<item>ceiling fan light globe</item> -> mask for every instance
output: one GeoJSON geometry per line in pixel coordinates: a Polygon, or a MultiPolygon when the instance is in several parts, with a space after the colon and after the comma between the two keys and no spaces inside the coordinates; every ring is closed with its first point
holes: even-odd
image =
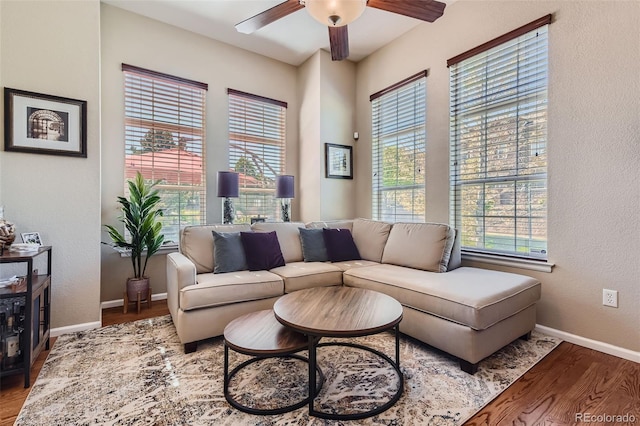
{"type": "Polygon", "coordinates": [[[305,7],[312,17],[324,25],[328,25],[338,27],[347,25],[354,21],[362,14],[366,7],[367,0],[305,0],[305,7]]]}

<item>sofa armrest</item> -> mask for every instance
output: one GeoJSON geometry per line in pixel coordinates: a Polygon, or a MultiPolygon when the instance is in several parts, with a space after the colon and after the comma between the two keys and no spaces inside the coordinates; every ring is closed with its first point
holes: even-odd
{"type": "Polygon", "coordinates": [[[185,287],[196,284],[196,266],[185,256],[178,252],[174,252],[167,255],[166,269],[167,275],[167,302],[171,315],[175,320],[179,307],[179,302],[180,290],[185,287]]]}

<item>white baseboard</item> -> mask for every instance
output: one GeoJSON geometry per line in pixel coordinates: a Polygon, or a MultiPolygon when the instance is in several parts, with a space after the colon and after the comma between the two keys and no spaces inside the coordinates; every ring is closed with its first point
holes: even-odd
{"type": "Polygon", "coordinates": [[[78,324],[69,326],[65,326],[57,328],[52,328],[50,333],[50,337],[56,337],[64,334],[71,333],[93,329],[102,327],[101,321],[94,322],[78,324]]]}
{"type": "Polygon", "coordinates": [[[560,338],[568,342],[595,350],[635,362],[640,363],[640,352],[633,351],[628,349],[615,346],[607,343],[594,340],[579,336],[566,332],[548,327],[537,324],[535,329],[541,333],[551,336],[560,338]]]}
{"type": "MultiPolygon", "coordinates": [[[[116,299],[118,300],[113,300],[109,301],[101,302],[101,310],[103,309],[123,306],[124,304],[124,299],[116,299]]],[[[152,301],[162,300],[166,300],[167,298],[167,294],[165,293],[160,293],[156,294],[152,294],[152,301]]]]}

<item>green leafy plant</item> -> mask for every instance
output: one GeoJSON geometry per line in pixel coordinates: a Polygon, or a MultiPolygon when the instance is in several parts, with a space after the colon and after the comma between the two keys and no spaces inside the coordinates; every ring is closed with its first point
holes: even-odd
{"type": "Polygon", "coordinates": [[[144,278],[148,259],[159,250],[164,240],[164,236],[161,232],[162,224],[157,218],[164,213],[157,206],[161,199],[155,186],[159,181],[147,184],[142,175],[138,172],[134,180],[128,180],[129,198],[118,196],[118,201],[122,209],[122,215],[119,219],[125,226],[130,238],[126,239],[120,231],[111,225],[105,225],[115,246],[127,249],[130,253],[134,272],[134,278],[144,278]],[[142,259],[146,249],[146,254],[143,264],[142,259]]]}

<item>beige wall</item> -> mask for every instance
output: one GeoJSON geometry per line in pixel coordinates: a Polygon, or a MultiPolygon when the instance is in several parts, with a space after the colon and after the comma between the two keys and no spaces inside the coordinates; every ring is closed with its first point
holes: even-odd
{"type": "Polygon", "coordinates": [[[53,245],[52,310],[51,319],[53,328],[99,323],[100,317],[100,100],[100,6],[97,0],[80,2],[27,1],[0,1],[0,48],[1,52],[0,83],[5,87],[83,100],[87,101],[88,158],[79,158],[0,151],[0,205],[4,205],[7,218],[15,222],[18,232],[39,231],[46,245],[53,245]]]}
{"type": "Polygon", "coordinates": [[[510,271],[536,276],[543,284],[543,296],[538,308],[538,324],[634,351],[640,351],[640,171],[637,165],[640,154],[640,35],[640,3],[631,1],[609,2],[550,2],[534,1],[502,2],[458,1],[446,9],[444,16],[433,24],[422,24],[357,65],[357,124],[362,137],[357,145],[357,215],[370,216],[370,129],[371,125],[369,95],[422,69],[428,69],[427,88],[427,221],[448,221],[448,80],[447,59],[549,13],[555,16],[549,32],[549,121],[548,125],[549,175],[548,249],[550,260],[557,265],[550,274],[516,269],[510,271]],[[619,290],[619,309],[602,306],[602,288],[619,290]]]}
{"type": "Polygon", "coordinates": [[[330,143],[350,146],[354,144],[353,135],[355,128],[355,111],[356,65],[349,61],[332,61],[330,53],[322,50],[320,52],[321,100],[321,129],[320,129],[322,169],[321,180],[321,209],[319,219],[326,220],[353,218],[355,214],[355,184],[353,180],[343,179],[325,178],[324,143],[330,143]]]}
{"type": "Polygon", "coordinates": [[[325,174],[325,143],[352,145],[355,122],[355,64],[349,61],[332,61],[329,52],[319,50],[299,67],[298,76],[298,93],[300,108],[299,142],[300,146],[300,193],[298,199],[304,200],[300,205],[300,220],[307,222],[311,221],[353,218],[355,213],[354,181],[342,179],[326,179],[325,174]]]}
{"type": "MultiPolygon", "coordinates": [[[[207,178],[207,222],[221,222],[221,202],[216,196],[216,172],[227,169],[228,115],[227,87],[287,102],[287,173],[297,175],[298,146],[297,142],[298,128],[297,69],[292,66],[153,20],[102,3],[101,8],[102,87],[103,93],[102,123],[109,123],[103,127],[102,167],[103,171],[102,194],[102,224],[116,224],[118,215],[116,197],[124,192],[124,100],[121,64],[125,63],[209,84],[207,96],[207,144],[206,148],[207,178]]],[[[121,257],[105,245],[102,250],[102,301],[121,299],[125,281],[131,270],[129,260],[121,257]]],[[[154,294],[166,292],[165,267],[165,255],[158,255],[148,268],[154,294]]],[[[107,236],[103,232],[103,240],[107,241],[107,236]]]]}
{"type": "Polygon", "coordinates": [[[306,222],[320,220],[322,201],[320,196],[322,184],[321,179],[323,171],[321,133],[321,53],[318,51],[303,63],[298,70],[298,96],[300,108],[299,115],[299,148],[300,152],[298,186],[299,190],[294,205],[294,212],[299,211],[298,219],[306,222]],[[304,200],[303,204],[298,200],[304,200]]]}

